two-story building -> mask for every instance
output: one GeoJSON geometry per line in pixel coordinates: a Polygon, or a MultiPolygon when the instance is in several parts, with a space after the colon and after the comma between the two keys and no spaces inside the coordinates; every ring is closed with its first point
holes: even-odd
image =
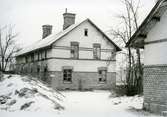
{"type": "Polygon", "coordinates": [[[75,24],[75,14],[66,12],[63,14],[64,20],[63,30],[58,33],[52,34],[52,25],[42,25],[43,31],[43,35],[41,39],[29,47],[25,48],[19,52],[16,56],[17,66],[17,73],[27,74],[31,74],[38,77],[42,80],[47,82],[54,88],[62,90],[67,89],[109,89],[115,87],[116,79],[116,52],[121,50],[110,38],[89,19],[87,19],[79,23],[75,24]]]}
{"type": "Polygon", "coordinates": [[[143,80],[144,88],[144,109],[145,109],[152,112],[160,113],[163,111],[167,111],[167,52],[166,54],[167,48],[167,1],[165,0],[158,0],[156,4],[143,22],[138,29],[131,38],[127,45],[136,48],[144,48],[144,82],[143,80]]]}

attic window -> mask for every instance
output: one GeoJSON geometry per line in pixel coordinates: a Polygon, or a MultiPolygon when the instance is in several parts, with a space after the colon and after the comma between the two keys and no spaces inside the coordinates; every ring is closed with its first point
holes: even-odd
{"type": "Polygon", "coordinates": [[[84,35],[87,36],[88,36],[88,29],[84,29],[84,35]]]}

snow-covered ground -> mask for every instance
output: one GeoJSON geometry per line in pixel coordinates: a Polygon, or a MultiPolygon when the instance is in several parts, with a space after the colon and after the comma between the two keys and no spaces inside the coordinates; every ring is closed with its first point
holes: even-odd
{"type": "MultiPolygon", "coordinates": [[[[55,91],[50,88],[46,87],[45,85],[38,81],[30,80],[27,79],[27,77],[22,77],[18,75],[15,75],[7,79],[8,76],[4,76],[7,78],[2,82],[0,82],[0,96],[3,95],[10,97],[10,98],[3,102],[5,104],[0,104],[0,117],[37,117],[35,116],[44,117],[99,117],[116,117],[114,116],[123,117],[157,117],[157,115],[155,115],[145,112],[141,110],[143,101],[143,97],[139,96],[129,97],[124,96],[122,97],[114,97],[111,92],[107,91],[89,91],[85,92],[73,91],[63,91],[59,92],[55,91]],[[28,102],[32,102],[29,107],[21,109],[21,107],[26,103],[30,103],[28,102]],[[24,89],[25,93],[22,93],[25,95],[20,95],[23,91],[19,89],[24,89]],[[16,100],[14,104],[11,104],[12,100],[16,100]],[[25,88],[31,89],[25,92],[25,88]]],[[[2,98],[1,96],[0,101],[2,98]]]]}

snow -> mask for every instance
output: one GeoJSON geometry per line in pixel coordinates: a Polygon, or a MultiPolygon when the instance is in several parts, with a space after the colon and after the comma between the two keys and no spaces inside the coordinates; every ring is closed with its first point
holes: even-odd
{"type": "Polygon", "coordinates": [[[55,112],[59,111],[53,108],[60,107],[61,109],[61,104],[63,97],[61,94],[53,90],[42,83],[36,80],[29,79],[28,77],[22,77],[18,75],[13,75],[12,77],[8,76],[4,76],[6,77],[4,81],[0,82],[0,96],[5,96],[9,97],[9,98],[5,104],[1,104],[0,107],[1,110],[14,111],[18,111],[22,108],[20,107],[26,103],[32,102],[32,103],[29,108],[25,109],[28,111],[50,111],[55,111],[55,112]],[[9,105],[9,104],[12,100],[16,100],[16,103],[12,105],[9,105]]]}
{"type": "Polygon", "coordinates": [[[10,106],[6,104],[0,104],[0,117],[30,117],[28,116],[34,117],[38,116],[43,117],[94,117],[108,117],[112,116],[127,117],[156,117],[159,115],[154,115],[150,113],[146,112],[142,110],[143,98],[143,96],[137,96],[129,97],[125,96],[119,97],[115,97],[113,92],[105,91],[87,91],[83,92],[75,91],[60,91],[60,92],[53,90],[42,83],[38,81],[34,80],[28,80],[28,78],[24,76],[24,77],[17,75],[7,78],[9,76],[5,76],[6,78],[4,81],[0,82],[0,96],[3,95],[10,95],[8,94],[12,92],[12,94],[10,94],[11,99],[8,100],[7,103],[12,99],[16,99],[16,103],[11,106],[10,106]],[[33,95],[31,92],[30,94],[23,96],[25,97],[20,97],[14,93],[17,89],[19,91],[20,89],[25,88],[33,89],[35,88],[39,91],[33,95]],[[35,101],[30,106],[24,110],[20,110],[20,106],[31,101],[35,101]],[[56,110],[55,108],[55,104],[57,104],[57,107],[64,107],[64,109],[65,110],[61,109],[56,110]],[[6,110],[3,109],[6,108],[6,110]]]}

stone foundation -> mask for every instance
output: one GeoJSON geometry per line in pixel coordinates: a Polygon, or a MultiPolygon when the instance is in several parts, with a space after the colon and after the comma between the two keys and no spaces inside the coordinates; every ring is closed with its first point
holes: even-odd
{"type": "Polygon", "coordinates": [[[72,82],[70,83],[64,83],[63,80],[63,74],[60,70],[60,72],[56,71],[58,72],[54,72],[51,74],[52,80],[52,82],[51,83],[53,88],[61,90],[69,89],[70,90],[83,90],[100,89],[104,90],[108,89],[112,89],[115,88],[116,82],[116,74],[115,72],[111,73],[107,73],[107,81],[104,83],[100,83],[98,80],[98,72],[73,72],[72,75],[72,82]]]}
{"type": "Polygon", "coordinates": [[[161,113],[163,111],[167,111],[167,65],[153,65],[151,66],[145,66],[144,69],[144,105],[143,105],[145,110],[156,113],[161,113]]]}
{"type": "Polygon", "coordinates": [[[63,72],[61,71],[50,71],[44,72],[44,69],[46,65],[46,63],[42,62],[44,63],[38,63],[22,65],[17,66],[17,73],[19,74],[30,75],[36,77],[40,80],[45,82],[52,86],[54,89],[63,90],[69,89],[70,90],[91,90],[96,89],[107,90],[115,88],[116,82],[116,73],[114,72],[108,72],[107,75],[107,79],[105,83],[100,83],[99,80],[98,72],[79,72],[73,71],[72,74],[72,82],[70,83],[64,83],[63,78],[63,72]],[[37,66],[40,65],[40,69],[39,73],[37,70],[37,66]]]}

